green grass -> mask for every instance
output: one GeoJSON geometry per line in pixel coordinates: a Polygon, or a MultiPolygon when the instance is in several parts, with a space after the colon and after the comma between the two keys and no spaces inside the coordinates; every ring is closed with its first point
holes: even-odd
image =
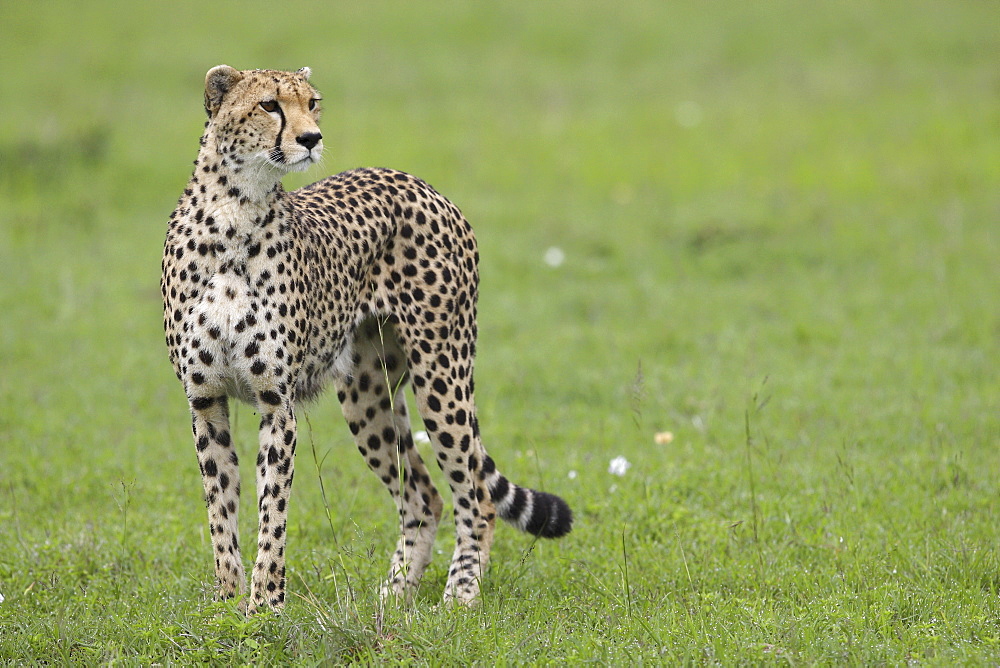
{"type": "MultiPolygon", "coordinates": [[[[1000,662],[1000,366],[1000,82],[995,5],[969,2],[713,3],[358,4],[350,8],[307,3],[117,4],[0,2],[0,101],[0,594],[0,662],[105,663],[601,663],[984,664],[1000,662]],[[413,608],[379,608],[377,591],[396,533],[390,499],[357,455],[332,395],[305,410],[289,526],[290,603],[282,616],[239,617],[232,606],[211,602],[211,551],[186,403],[166,359],[160,323],[159,264],[165,225],[197,151],[204,72],[222,61],[237,67],[311,68],[326,98],[324,167],[289,186],[358,165],[395,166],[423,177],[460,205],[477,229],[482,255],[478,399],[486,446],[509,478],[563,495],[578,514],[575,531],[561,542],[534,542],[509,527],[500,527],[480,607],[471,610],[440,607],[452,534],[448,525],[413,608]],[[563,266],[547,267],[542,256],[553,245],[566,252],[563,266]],[[623,478],[607,473],[616,455],[633,463],[623,478]],[[657,446],[654,433],[670,430],[674,442],[657,446]]],[[[254,416],[244,406],[235,429],[243,462],[254,456],[254,416]]],[[[253,501],[244,494],[244,544],[253,545],[253,501]]]]}

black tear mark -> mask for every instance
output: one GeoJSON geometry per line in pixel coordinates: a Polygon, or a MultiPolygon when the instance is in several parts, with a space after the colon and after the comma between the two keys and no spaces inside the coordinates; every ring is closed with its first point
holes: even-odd
{"type": "MultiPolygon", "coordinates": [[[[278,162],[284,162],[284,155],[281,149],[282,137],[286,127],[286,118],[280,103],[277,104],[277,112],[280,118],[280,127],[276,139],[274,149],[275,157],[278,162]]],[[[280,86],[276,92],[276,96],[280,96],[280,86]]]]}

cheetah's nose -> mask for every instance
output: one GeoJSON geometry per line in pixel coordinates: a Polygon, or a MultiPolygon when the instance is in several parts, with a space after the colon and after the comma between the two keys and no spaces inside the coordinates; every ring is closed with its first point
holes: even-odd
{"type": "Polygon", "coordinates": [[[312,150],[322,138],[322,134],[318,132],[310,132],[308,133],[304,133],[295,138],[297,142],[309,150],[312,150]]]}

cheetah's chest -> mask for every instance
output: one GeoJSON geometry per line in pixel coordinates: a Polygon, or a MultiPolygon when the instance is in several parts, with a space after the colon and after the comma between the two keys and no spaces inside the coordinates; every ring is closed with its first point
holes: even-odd
{"type": "Polygon", "coordinates": [[[268,333],[264,326],[266,319],[262,313],[263,298],[245,276],[230,272],[217,272],[211,278],[193,310],[192,341],[197,341],[199,350],[207,353],[211,362],[209,375],[227,394],[252,402],[254,394],[267,386],[275,370],[263,360],[267,354],[275,355],[273,341],[268,345],[268,333]]]}
{"type": "Polygon", "coordinates": [[[199,318],[203,315],[207,325],[218,328],[225,334],[240,333],[236,331],[236,326],[241,323],[245,324],[246,317],[253,309],[257,301],[256,294],[246,277],[232,273],[216,273],[210,279],[204,293],[195,309],[195,313],[199,318]]]}

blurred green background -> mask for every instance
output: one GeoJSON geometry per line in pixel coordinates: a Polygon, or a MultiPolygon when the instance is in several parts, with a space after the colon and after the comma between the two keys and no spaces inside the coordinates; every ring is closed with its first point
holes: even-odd
{"type": "MultiPolygon", "coordinates": [[[[389,166],[423,177],[461,207],[476,229],[482,253],[478,398],[486,446],[510,478],[564,495],[578,513],[578,529],[566,542],[538,544],[519,583],[525,590],[521,618],[568,634],[547,646],[554,660],[698,660],[773,657],[769,645],[806,661],[901,661],[906,656],[996,660],[998,631],[996,531],[1000,433],[1000,80],[997,8],[993,3],[885,2],[801,3],[587,2],[531,3],[0,3],[0,424],[0,546],[1,622],[16,640],[0,657],[176,657],[170,644],[135,644],[129,615],[172,638],[205,599],[211,566],[186,406],[163,345],[158,282],[165,222],[190,172],[203,122],[203,75],[213,65],[290,69],[308,65],[325,99],[323,167],[285,181],[290,188],[354,166],[389,166]],[[618,579],[626,546],[633,562],[629,609],[588,589],[588,575],[618,579]],[[857,606],[857,591],[887,591],[874,605],[893,614],[876,623],[857,606]],[[133,611],[98,615],[123,582],[135,600],[133,611]],[[935,579],[930,563],[953,563],[957,544],[976,556],[935,579]],[[846,534],[857,571],[843,568],[838,545],[846,534]],[[620,480],[606,470],[617,455],[634,465],[620,480]],[[114,650],[87,654],[95,637],[117,638],[114,650]],[[634,622],[633,603],[657,630],[648,634],[634,622]],[[75,626],[45,624],[76,609],[75,626]]],[[[375,551],[359,583],[374,589],[395,532],[389,498],[354,453],[333,396],[309,408],[308,447],[318,452],[340,548],[375,551]]],[[[317,468],[301,447],[290,528],[290,565],[322,597],[323,579],[305,565],[338,559],[323,518],[317,468]]],[[[484,654],[454,655],[451,660],[535,660],[540,642],[525,629],[500,627],[484,654]]],[[[244,645],[210,660],[272,661],[316,656],[290,640],[269,654],[244,645]]],[[[368,660],[405,657],[416,641],[397,630],[382,636],[359,621],[361,637],[382,637],[368,660]]],[[[528,542],[509,531],[499,533],[495,563],[517,563],[528,542]]],[[[255,419],[243,408],[241,453],[252,458],[255,419]]],[[[437,600],[445,566],[438,562],[421,597],[437,600]]],[[[448,635],[426,619],[430,647],[448,635]]],[[[244,497],[244,544],[254,521],[244,497]]]]}

